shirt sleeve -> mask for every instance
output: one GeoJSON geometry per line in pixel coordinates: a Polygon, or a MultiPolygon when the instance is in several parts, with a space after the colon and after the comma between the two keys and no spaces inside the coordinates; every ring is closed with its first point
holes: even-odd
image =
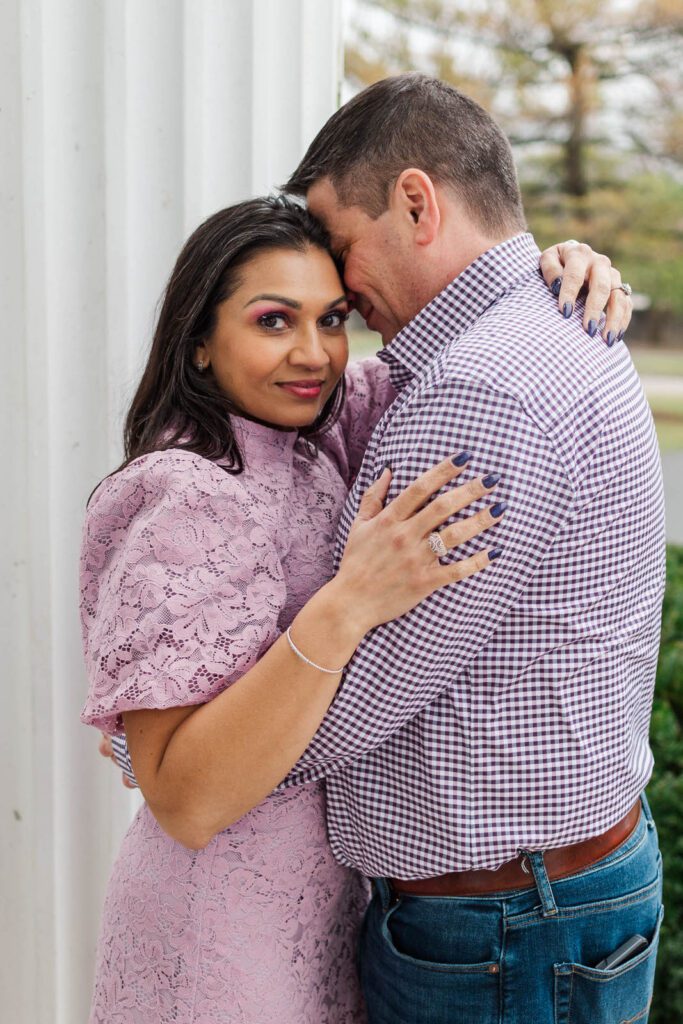
{"type": "Polygon", "coordinates": [[[80,567],[81,625],[89,688],[81,720],[108,733],[123,732],[121,712],[141,708],[161,708],[205,703],[243,675],[279,636],[278,619],[286,591],[278,555],[268,531],[254,519],[248,497],[238,479],[203,458],[185,452],[171,451],[143,457],[103,482],[90,503],[85,522],[80,567]]]}
{"type": "Polygon", "coordinates": [[[321,445],[334,460],[347,486],[351,486],[360,468],[367,445],[377,424],[397,395],[390,381],[388,366],[376,357],[349,363],[345,374],[346,398],[339,418],[332,429],[321,438],[321,445]]]}
{"type": "MultiPolygon", "coordinates": [[[[415,409],[399,425],[400,436],[386,432],[384,457],[390,457],[394,474],[389,499],[440,459],[466,449],[473,453],[473,461],[459,483],[490,472],[499,472],[503,479],[493,494],[469,507],[451,521],[467,516],[500,499],[508,502],[508,512],[499,525],[450,553],[444,562],[464,558],[483,548],[503,546],[503,554],[496,562],[470,579],[442,587],[409,613],[372,631],[364,638],[347,667],[339,693],[308,748],[285,783],[310,781],[338,770],[378,746],[448,689],[454,701],[468,699],[467,671],[510,610],[519,600],[545,560],[554,558],[558,533],[573,511],[573,488],[551,438],[534,423],[515,398],[466,381],[450,380],[423,396],[415,409]]],[[[364,467],[358,481],[379,470],[378,466],[364,467]]],[[[352,501],[344,514],[348,525],[355,505],[352,501]]]]}

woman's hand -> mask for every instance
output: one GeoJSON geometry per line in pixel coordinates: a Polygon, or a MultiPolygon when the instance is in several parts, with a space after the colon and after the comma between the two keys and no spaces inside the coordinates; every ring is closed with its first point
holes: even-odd
{"type": "Polygon", "coordinates": [[[494,473],[449,490],[430,501],[435,494],[462,474],[472,456],[462,453],[440,463],[423,474],[384,507],[392,472],[387,468],[365,494],[350,532],[338,573],[331,585],[339,592],[343,589],[343,602],[361,634],[378,625],[403,615],[439,587],[462,580],[487,567],[501,550],[484,549],[473,556],[443,565],[428,539],[436,532],[445,549],[453,549],[499,523],[505,511],[504,503],[493,505],[440,530],[444,522],[493,490],[500,480],[494,473]]]}
{"type": "Polygon", "coordinates": [[[584,286],[588,288],[582,326],[593,337],[597,332],[603,310],[606,318],[602,333],[609,346],[622,339],[631,319],[633,306],[630,296],[622,288],[621,274],[612,266],[608,257],[595,252],[586,244],[573,241],[567,241],[550,247],[541,254],[540,263],[544,279],[557,298],[560,311],[567,317],[571,316],[579,293],[584,286]]]}

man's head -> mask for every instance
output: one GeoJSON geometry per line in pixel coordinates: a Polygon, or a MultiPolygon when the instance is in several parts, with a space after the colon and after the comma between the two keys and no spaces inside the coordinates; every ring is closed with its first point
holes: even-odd
{"type": "Polygon", "coordinates": [[[333,115],[318,134],[286,186],[287,192],[306,196],[310,210],[324,222],[344,260],[347,286],[357,294],[360,310],[386,342],[469,263],[489,247],[525,229],[524,215],[511,150],[503,133],[482,107],[447,84],[424,75],[411,74],[385,79],[364,90],[333,115]]]}

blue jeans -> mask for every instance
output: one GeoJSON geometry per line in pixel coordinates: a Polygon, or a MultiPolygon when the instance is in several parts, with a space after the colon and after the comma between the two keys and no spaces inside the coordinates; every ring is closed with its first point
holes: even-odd
{"type": "Polygon", "coordinates": [[[617,849],[589,867],[569,877],[549,883],[541,853],[528,854],[536,885],[532,888],[478,897],[419,897],[394,894],[384,879],[373,879],[374,895],[364,921],[360,947],[360,974],[371,1024],[622,1024],[647,1021],[652,992],[658,938],[662,917],[662,870],[655,826],[646,799],[642,797],[643,812],[634,831],[617,849]],[[643,951],[614,970],[597,970],[595,965],[636,933],[649,940],[643,951]]]}

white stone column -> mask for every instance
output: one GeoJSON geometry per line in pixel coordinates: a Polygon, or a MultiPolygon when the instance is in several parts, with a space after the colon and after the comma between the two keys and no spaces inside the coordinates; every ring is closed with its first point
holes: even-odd
{"type": "Polygon", "coordinates": [[[340,72],[339,0],[2,0],[0,15],[0,314],[3,359],[0,375],[0,431],[2,450],[0,601],[0,984],[3,1018],[15,1024],[79,1024],[87,1020],[97,928],[108,871],[136,801],[120,785],[118,774],[97,755],[97,734],[77,721],[86,686],[79,644],[77,563],[84,506],[92,487],[119,460],[121,425],[150,338],[156,304],[182,239],[204,216],[233,201],[271,189],[286,178],[312,136],[336,105],[340,72]]]}

